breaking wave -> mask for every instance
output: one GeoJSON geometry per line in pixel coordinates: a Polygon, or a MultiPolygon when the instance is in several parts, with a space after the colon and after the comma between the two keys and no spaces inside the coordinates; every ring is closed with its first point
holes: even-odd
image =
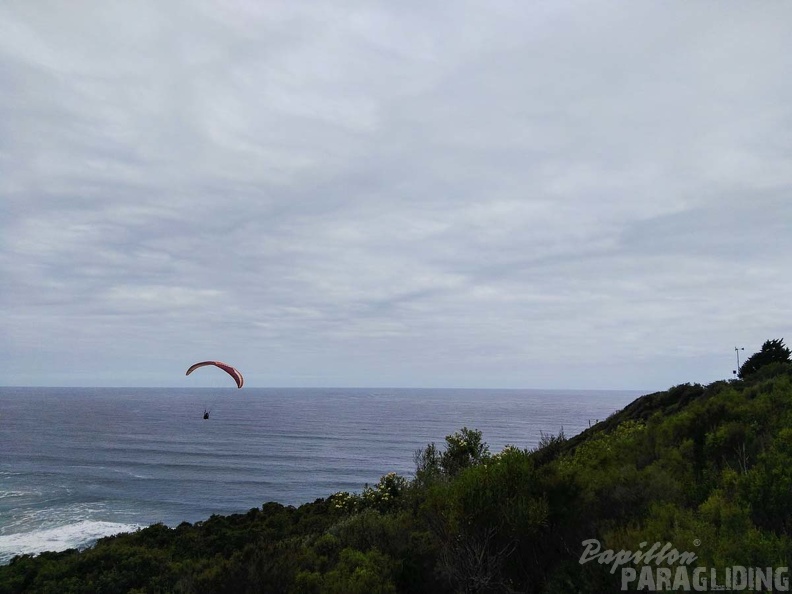
{"type": "Polygon", "coordinates": [[[26,554],[35,554],[47,551],[61,551],[73,548],[82,549],[92,546],[99,538],[140,529],[140,525],[100,521],[83,520],[78,522],[57,527],[35,530],[30,532],[6,534],[0,535],[0,564],[7,564],[15,555],[26,554]]]}

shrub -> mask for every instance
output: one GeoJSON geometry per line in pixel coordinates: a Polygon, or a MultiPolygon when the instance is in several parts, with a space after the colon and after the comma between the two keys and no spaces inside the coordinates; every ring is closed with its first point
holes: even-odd
{"type": "Polygon", "coordinates": [[[740,368],[738,374],[739,378],[745,378],[755,373],[761,368],[772,363],[786,363],[790,362],[790,349],[785,346],[782,339],[775,339],[766,341],[759,352],[755,353],[748,358],[740,368]]]}

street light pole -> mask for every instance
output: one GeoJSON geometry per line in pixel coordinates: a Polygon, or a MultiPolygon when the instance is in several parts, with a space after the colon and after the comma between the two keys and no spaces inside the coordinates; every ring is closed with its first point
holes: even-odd
{"type": "Polygon", "coordinates": [[[745,349],[742,347],[739,348],[735,346],[734,349],[736,351],[737,361],[737,369],[732,371],[735,376],[737,375],[740,368],[739,351],[745,349]]]}

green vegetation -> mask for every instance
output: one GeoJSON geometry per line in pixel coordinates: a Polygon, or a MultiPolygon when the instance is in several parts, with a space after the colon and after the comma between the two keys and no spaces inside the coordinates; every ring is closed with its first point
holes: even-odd
{"type": "Polygon", "coordinates": [[[296,508],[270,503],[241,515],[214,516],[203,522],[170,528],[159,524],[130,534],[102,539],[92,549],[19,557],[0,569],[0,593],[23,592],[208,592],[361,593],[525,592],[534,593],[607,592],[620,590],[619,574],[611,574],[609,563],[579,563],[587,539],[598,539],[604,549],[637,551],[641,543],[670,543],[680,551],[694,551],[696,565],[710,567],[792,565],[792,363],[775,361],[744,375],[743,379],[704,386],[686,384],[643,397],[574,438],[543,435],[539,448],[530,451],[511,446],[491,454],[480,432],[465,428],[447,437],[442,447],[431,444],[416,454],[416,474],[411,480],[391,473],[360,493],[339,493],[296,508]]]}
{"type": "Polygon", "coordinates": [[[738,375],[741,379],[749,376],[765,366],[775,363],[787,363],[792,360],[790,349],[785,346],[782,339],[767,340],[763,345],[760,351],[748,358],[740,368],[738,375]]]}

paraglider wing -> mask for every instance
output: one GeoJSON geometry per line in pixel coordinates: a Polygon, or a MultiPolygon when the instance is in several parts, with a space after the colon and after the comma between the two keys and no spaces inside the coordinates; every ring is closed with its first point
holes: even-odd
{"type": "Polygon", "coordinates": [[[238,388],[242,387],[244,383],[244,379],[241,373],[233,367],[220,361],[203,361],[190,366],[186,373],[187,376],[192,373],[195,369],[206,366],[215,366],[221,369],[230,375],[236,383],[238,388]]]}

